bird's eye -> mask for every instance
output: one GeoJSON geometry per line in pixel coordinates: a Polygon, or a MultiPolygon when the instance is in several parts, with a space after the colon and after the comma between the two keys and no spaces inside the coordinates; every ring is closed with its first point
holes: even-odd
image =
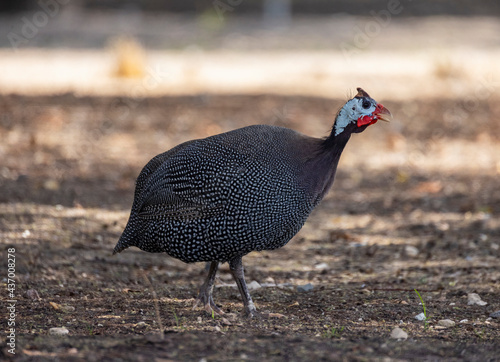
{"type": "Polygon", "coordinates": [[[364,109],[368,109],[371,105],[371,104],[368,100],[364,99],[366,100],[363,100],[362,106],[364,109]]]}

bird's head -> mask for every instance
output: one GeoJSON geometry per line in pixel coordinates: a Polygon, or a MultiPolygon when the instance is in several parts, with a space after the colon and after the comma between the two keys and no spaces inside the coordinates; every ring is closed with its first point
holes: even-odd
{"type": "Polygon", "coordinates": [[[363,131],[370,125],[375,123],[379,120],[388,121],[392,118],[391,112],[382,105],[383,104],[378,103],[372,98],[361,88],[357,88],[358,92],[355,97],[347,101],[343,107],[339,111],[336,118],[333,132],[335,136],[347,131],[354,133],[358,133],[363,131]]]}

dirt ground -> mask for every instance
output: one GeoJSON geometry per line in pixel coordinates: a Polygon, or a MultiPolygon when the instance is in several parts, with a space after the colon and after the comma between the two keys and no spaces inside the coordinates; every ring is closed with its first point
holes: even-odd
{"type": "MultiPolygon", "coordinates": [[[[500,349],[500,320],[489,315],[500,309],[500,201],[499,98],[479,99],[473,107],[463,99],[394,101],[379,99],[396,117],[391,124],[377,124],[353,138],[345,150],[333,189],[297,236],[284,249],[250,254],[243,259],[247,282],[257,281],[262,287],[251,291],[258,310],[270,312],[271,318],[247,320],[240,315],[242,305],[226,264],[221,267],[214,296],[226,316],[211,316],[199,308],[193,310],[194,299],[206,273],[203,264],[186,264],[162,254],[149,254],[133,248],[112,257],[111,252],[128,218],[136,177],[149,158],[181,142],[256,123],[278,124],[320,137],[326,135],[342,99],[268,95],[220,95],[176,96],[159,98],[79,97],[69,94],[57,96],[3,96],[0,100],[0,238],[3,251],[15,247],[16,360],[132,360],[136,361],[305,360],[395,360],[497,361],[500,349]],[[468,294],[476,292],[487,305],[468,305],[468,294]],[[406,340],[391,339],[390,335],[397,326],[409,334],[406,340]],[[49,328],[64,327],[70,332],[65,336],[49,335],[49,328]],[[415,288],[424,299],[427,323],[414,318],[424,310],[415,288]],[[451,328],[437,323],[445,318],[456,322],[451,328]],[[296,287],[311,283],[313,290],[301,291],[296,287]]],[[[4,277],[1,298],[4,306],[9,298],[4,277]]],[[[0,359],[13,357],[3,343],[0,359]]],[[[2,252],[1,269],[7,271],[7,252],[2,252]]]]}

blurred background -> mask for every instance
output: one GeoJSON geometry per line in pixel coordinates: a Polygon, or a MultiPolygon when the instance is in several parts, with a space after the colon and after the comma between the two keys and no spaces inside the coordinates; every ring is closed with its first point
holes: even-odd
{"type": "MultiPolygon", "coordinates": [[[[291,330],[316,336],[326,324],[347,326],[354,339],[374,332],[373,326],[403,319],[415,323],[413,311],[400,314],[402,304],[388,306],[394,295],[384,292],[388,286],[413,294],[413,288],[449,292],[434,296],[433,312],[448,318],[453,300],[456,321],[470,320],[469,326],[435,337],[440,341],[498,340],[498,327],[479,323],[488,316],[478,309],[476,315],[468,314],[463,292],[478,292],[490,303],[488,313],[497,310],[500,248],[500,1],[468,0],[157,0],[2,0],[0,6],[0,243],[16,246],[19,251],[17,273],[27,287],[36,288],[45,299],[74,304],[77,297],[94,306],[95,313],[79,307],[64,317],[71,334],[79,337],[99,330],[99,339],[112,333],[137,334],[133,327],[120,323],[98,324],[94,315],[120,300],[126,301],[118,315],[129,315],[128,302],[138,298],[137,317],[151,300],[128,288],[144,289],[143,279],[133,275],[138,265],[147,270],[155,285],[162,300],[163,319],[172,321],[170,310],[181,311],[179,302],[193,297],[203,268],[133,249],[114,258],[108,257],[125,225],[132,203],[135,179],[148,160],[182,142],[253,124],[271,124],[288,127],[315,137],[327,136],[339,107],[361,87],[390,110],[395,118],[390,124],[380,122],[353,136],[342,156],[333,189],[285,249],[248,255],[247,280],[325,286],[325,300],[341,297],[343,305],[361,307],[359,290],[382,287],[380,309],[369,312],[366,326],[360,316],[320,310],[308,319],[319,325],[305,330],[301,321],[291,330]],[[339,296],[338,286],[348,288],[339,296]]],[[[32,335],[40,350],[50,348],[35,334],[60,318],[50,305],[24,298],[19,333],[32,335]]],[[[298,305],[275,299],[277,312],[298,305]]],[[[200,329],[196,316],[186,304],[184,314],[200,329]]],[[[221,279],[231,280],[227,269],[221,269],[221,279]]],[[[432,330],[420,328],[427,343],[432,330]]],[[[269,301],[255,293],[258,306],[269,301]]],[[[308,307],[295,314],[309,316],[308,307]]],[[[238,295],[225,297],[238,304],[238,295]]]]}
{"type": "Polygon", "coordinates": [[[491,91],[491,85],[498,76],[499,21],[500,4],[491,1],[411,0],[351,1],[232,0],[194,1],[138,1],[26,0],[22,1],[4,1],[0,7],[0,70],[0,92],[102,94],[135,95],[138,91],[133,84],[120,82],[120,78],[142,78],[141,94],[155,95],[172,94],[252,92],[257,93],[307,94],[342,98],[360,84],[379,97],[403,99],[418,97],[472,97],[481,85],[491,91]]]}
{"type": "MultiPolygon", "coordinates": [[[[367,136],[352,138],[353,148],[341,160],[354,186],[367,177],[362,168],[383,173],[382,184],[404,184],[417,180],[413,186],[438,193],[446,191],[445,182],[439,180],[451,173],[484,174],[495,178],[500,170],[498,89],[500,85],[500,4],[491,1],[403,0],[359,1],[224,0],[202,1],[138,1],[29,0],[23,1],[3,1],[0,7],[0,115],[2,184],[13,192],[2,194],[0,201],[30,200],[71,205],[78,204],[121,208],[130,203],[134,177],[149,158],[185,140],[205,136],[254,123],[280,124],[319,137],[326,136],[339,106],[361,86],[377,100],[390,107],[396,119],[391,124],[371,127],[367,136]],[[412,174],[424,175],[423,182],[412,174]]],[[[474,200],[462,207],[497,211],[499,201],[474,200]]],[[[459,185],[461,192],[480,191],[482,186],[459,185]]]]}

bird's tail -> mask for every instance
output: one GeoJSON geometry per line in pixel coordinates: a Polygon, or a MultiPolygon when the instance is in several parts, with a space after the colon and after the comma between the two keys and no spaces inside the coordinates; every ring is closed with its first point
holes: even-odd
{"type": "Polygon", "coordinates": [[[113,255],[117,254],[131,246],[135,246],[135,242],[132,241],[135,239],[135,227],[134,223],[129,220],[129,221],[113,250],[113,255]]]}
{"type": "Polygon", "coordinates": [[[123,236],[123,235],[121,236],[117,244],[115,246],[113,250],[113,255],[119,253],[129,247],[125,241],[124,243],[123,236]]]}

